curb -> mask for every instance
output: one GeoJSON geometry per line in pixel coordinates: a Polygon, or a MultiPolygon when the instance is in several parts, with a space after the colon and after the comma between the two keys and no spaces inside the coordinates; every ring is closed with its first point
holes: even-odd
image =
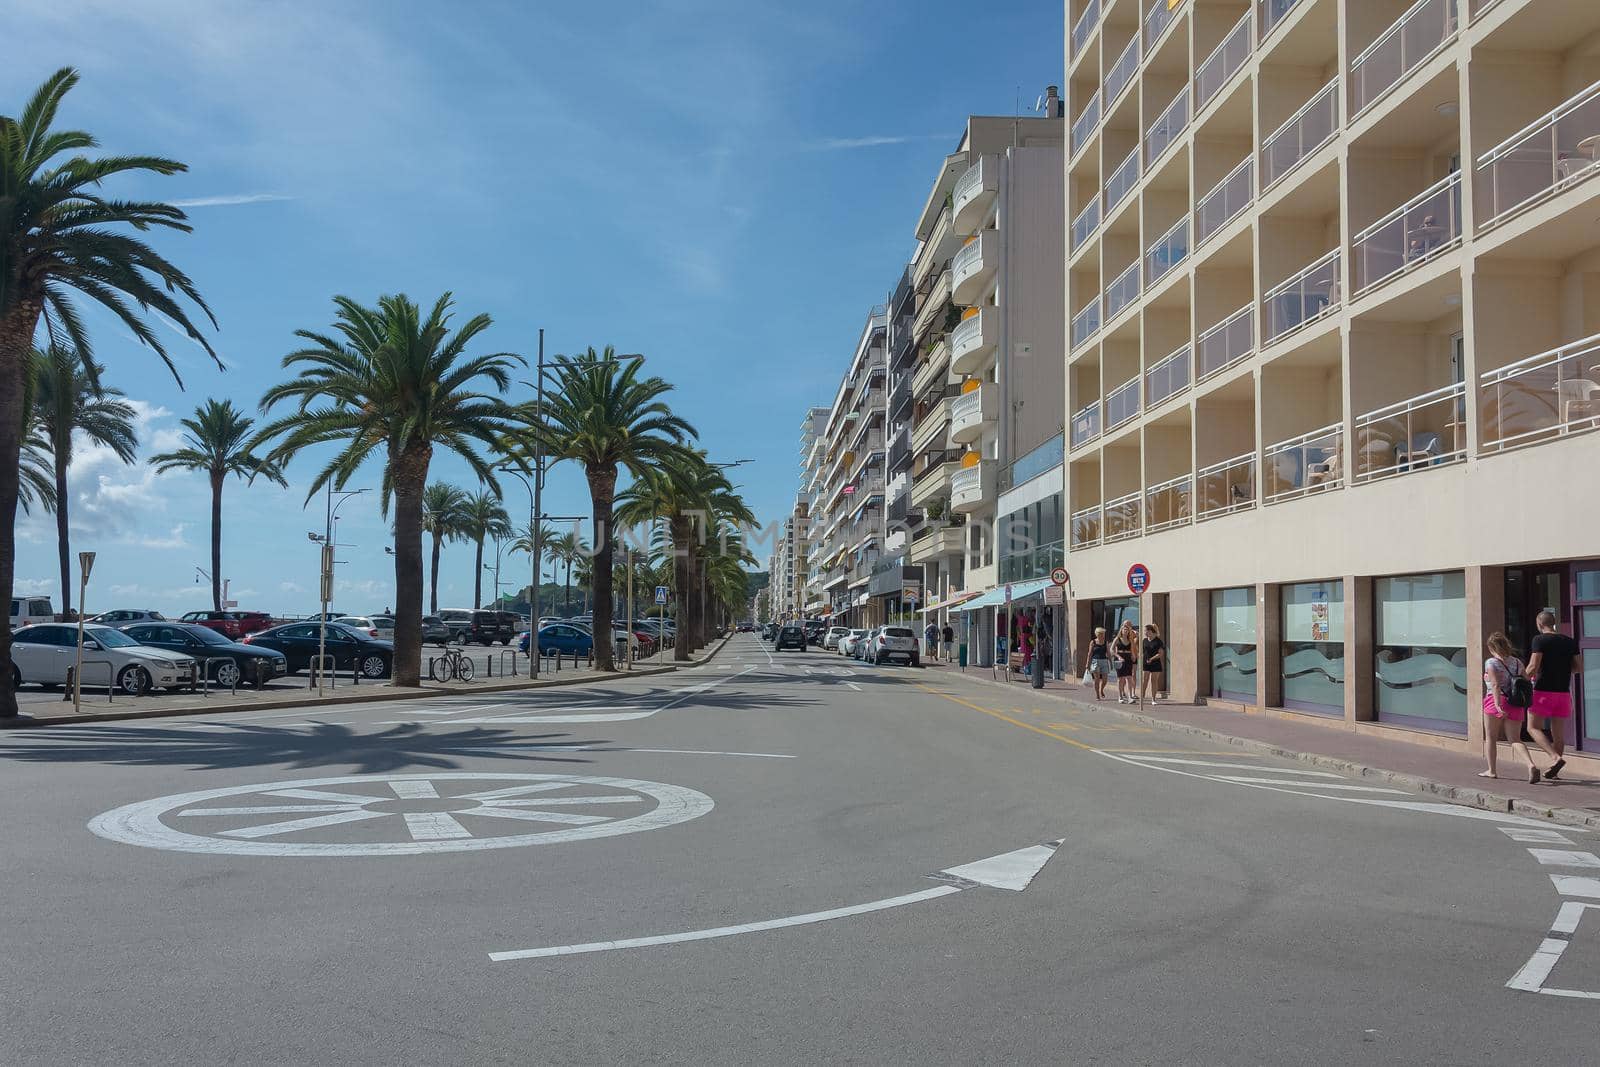
{"type": "MultiPolygon", "coordinates": [[[[1343,758],[1299,751],[1263,741],[1239,737],[1207,727],[1154,717],[1120,707],[1111,707],[1079,700],[1060,692],[1026,689],[1030,696],[1043,695],[1080,710],[1105,713],[1148,727],[1186,734],[1233,746],[1244,751],[1286,759],[1385,783],[1417,793],[1436,797],[1461,805],[1504,814],[1513,814],[1591,830],[1600,830],[1600,813],[1585,810],[1552,806],[1470,787],[1456,786],[1415,775],[1372,766],[1343,758]]],[[[957,673],[950,676],[967,682],[1016,692],[1016,685],[993,679],[975,678],[957,673]]]]}

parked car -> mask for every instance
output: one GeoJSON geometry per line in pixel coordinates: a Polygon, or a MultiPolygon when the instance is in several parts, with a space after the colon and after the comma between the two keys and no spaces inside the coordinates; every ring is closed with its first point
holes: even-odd
{"type": "MultiPolygon", "coordinates": [[[[141,646],[135,639],[109,626],[91,623],[84,626],[83,681],[99,686],[109,682],[128,694],[141,695],[153,688],[187,688],[196,680],[196,661],[161,649],[141,646]]],[[[25,627],[13,635],[11,653],[14,685],[33,683],[49,686],[63,685],[77,660],[77,625],[51,623],[25,627]]]]}
{"type": "Polygon", "coordinates": [[[762,628],[761,633],[762,639],[770,641],[775,638],[778,627],[776,623],[768,623],[762,628]]]}
{"type": "Polygon", "coordinates": [[[896,659],[904,659],[907,664],[914,667],[920,667],[920,651],[915,631],[908,626],[883,626],[877,630],[870,647],[868,657],[874,664],[880,665],[889,660],[896,659]]]}
{"type": "Polygon", "coordinates": [[[188,612],[181,616],[179,622],[202,626],[213,630],[232,641],[236,641],[247,634],[271,628],[273,622],[270,616],[263,612],[226,610],[222,611],[207,610],[188,612]]]}
{"type": "Polygon", "coordinates": [[[244,681],[261,689],[267,682],[288,674],[287,658],[283,653],[270,648],[231,641],[216,630],[200,624],[170,623],[139,623],[123,628],[122,632],[143,647],[166,650],[192,659],[198,664],[207,659],[214,661],[204,664],[206,678],[220,686],[231,687],[244,681]]]}
{"type": "Polygon", "coordinates": [[[780,628],[775,643],[775,651],[781,651],[788,648],[804,652],[807,645],[806,633],[802,626],[795,624],[786,624],[780,628]]]}
{"type": "Polygon", "coordinates": [[[152,610],[134,609],[119,609],[101,613],[86,619],[89,622],[119,628],[133,623],[146,621],[161,622],[169,621],[160,612],[152,610]]]}
{"type": "MultiPolygon", "coordinates": [[[[593,636],[585,629],[563,622],[558,622],[542,627],[539,632],[539,650],[545,654],[576,655],[584,658],[593,654],[593,636]]],[[[524,633],[519,642],[519,651],[529,653],[529,634],[524,633]]]]}
{"type": "Polygon", "coordinates": [[[837,649],[841,654],[854,658],[860,641],[867,633],[866,629],[855,628],[847,631],[837,642],[837,649]]]}
{"type": "Polygon", "coordinates": [[[848,628],[836,626],[828,629],[824,635],[822,644],[823,650],[834,651],[839,651],[839,641],[850,633],[848,628]]]}
{"type": "Polygon", "coordinates": [[[455,640],[464,643],[476,643],[486,646],[491,645],[497,641],[507,646],[516,638],[518,631],[518,618],[515,613],[489,610],[455,609],[444,609],[438,614],[451,629],[455,640]]]}
{"type": "Polygon", "coordinates": [[[422,621],[422,639],[424,643],[444,644],[451,640],[452,632],[449,626],[438,615],[424,615],[422,621]]]}
{"type": "Polygon", "coordinates": [[[54,621],[55,617],[51,600],[48,596],[27,596],[11,598],[10,627],[14,630],[24,626],[54,621]]]}
{"type": "Polygon", "coordinates": [[[276,650],[286,655],[290,674],[308,668],[319,653],[322,628],[326,627],[326,654],[332,658],[335,668],[358,669],[362,676],[376,679],[389,675],[393,658],[393,643],[373,638],[362,631],[336,623],[297,622],[247,636],[242,643],[276,650]]]}
{"type": "Polygon", "coordinates": [[[335,623],[364,631],[371,637],[392,642],[394,637],[394,618],[387,616],[345,616],[331,620],[335,623]]]}

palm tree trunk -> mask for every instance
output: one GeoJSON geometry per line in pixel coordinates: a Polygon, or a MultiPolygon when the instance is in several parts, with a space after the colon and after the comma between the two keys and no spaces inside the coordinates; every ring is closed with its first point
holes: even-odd
{"type": "Polygon", "coordinates": [[[475,539],[476,550],[475,555],[474,584],[474,593],[473,606],[474,610],[482,607],[481,589],[482,579],[483,540],[481,536],[475,539]]]}
{"type": "Polygon", "coordinates": [[[58,449],[53,449],[53,465],[55,469],[56,495],[56,519],[58,546],[58,556],[61,582],[63,618],[69,617],[72,609],[72,588],[71,583],[69,513],[66,473],[70,458],[58,449]]]}
{"type": "Polygon", "coordinates": [[[568,555],[565,559],[565,582],[563,612],[564,616],[570,618],[572,614],[570,610],[571,577],[573,559],[568,555]]]}
{"type": "Polygon", "coordinates": [[[591,599],[595,664],[597,670],[610,671],[615,669],[612,635],[613,568],[614,550],[611,534],[612,513],[617,475],[614,467],[588,469],[586,473],[592,500],[592,528],[595,540],[595,551],[591,561],[592,583],[591,599]]]}
{"type": "Polygon", "coordinates": [[[221,472],[212,472],[211,477],[212,500],[211,519],[211,573],[214,610],[222,611],[221,544],[222,495],[225,474],[221,472]]]}
{"type": "Polygon", "coordinates": [[[687,662],[691,655],[687,633],[689,590],[691,579],[691,566],[689,557],[691,532],[689,518],[675,514],[668,520],[673,556],[673,579],[675,590],[675,612],[678,628],[677,639],[674,646],[673,657],[675,662],[687,662]]]}
{"type": "MultiPolygon", "coordinates": [[[[42,308],[40,300],[22,298],[0,322],[0,529],[14,531],[20,474],[21,431],[23,424],[23,400],[33,337],[42,308]]],[[[15,555],[15,536],[0,537],[0,583],[8,601],[14,589],[15,555]]],[[[12,718],[18,714],[12,671],[0,668],[0,718],[12,718]]],[[[11,627],[0,627],[0,665],[10,663],[11,627]]]]}
{"type": "Polygon", "coordinates": [[[432,535],[431,563],[430,574],[430,614],[437,614],[437,582],[441,551],[441,536],[436,530],[432,535]]]}
{"type": "Polygon", "coordinates": [[[690,554],[688,558],[688,581],[686,585],[687,610],[686,615],[687,626],[680,626],[680,636],[689,646],[691,651],[699,648],[700,615],[699,576],[701,565],[691,546],[690,554]]]}
{"type": "Polygon", "coordinates": [[[432,446],[423,445],[401,455],[397,462],[391,458],[394,475],[395,510],[395,610],[394,657],[390,670],[394,686],[417,687],[421,684],[422,623],[422,503],[432,446]]]}

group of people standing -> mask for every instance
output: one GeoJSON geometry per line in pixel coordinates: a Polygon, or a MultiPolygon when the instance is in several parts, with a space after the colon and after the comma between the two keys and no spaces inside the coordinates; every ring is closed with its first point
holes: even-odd
{"type": "Polygon", "coordinates": [[[1119,704],[1135,704],[1145,697],[1153,704],[1159,704],[1159,694],[1164,691],[1165,659],[1166,647],[1159,628],[1155,623],[1146,623],[1142,642],[1132,621],[1124,620],[1115,637],[1108,642],[1105,627],[1096,627],[1086,658],[1083,679],[1085,683],[1093,685],[1097,701],[1104,699],[1108,681],[1114,670],[1117,682],[1119,704]],[[1143,668],[1135,678],[1136,661],[1143,668]]]}
{"type": "Polygon", "coordinates": [[[1572,715],[1571,685],[1573,674],[1583,667],[1578,644],[1573,638],[1555,631],[1556,614],[1547,608],[1536,616],[1537,635],[1531,640],[1528,661],[1520,660],[1505,633],[1497,632],[1488,637],[1484,673],[1484,751],[1487,767],[1479,777],[1497,778],[1498,744],[1503,738],[1526,764],[1529,783],[1555,782],[1565,765],[1565,724],[1572,715]],[[1529,736],[1552,762],[1541,772],[1523,736],[1524,722],[1529,736]]]}

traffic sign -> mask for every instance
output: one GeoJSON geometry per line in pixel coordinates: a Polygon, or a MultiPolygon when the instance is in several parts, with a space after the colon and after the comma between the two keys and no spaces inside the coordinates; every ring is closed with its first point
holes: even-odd
{"type": "Polygon", "coordinates": [[[914,603],[919,602],[921,598],[920,589],[916,587],[905,587],[902,591],[901,599],[908,602],[914,603]]]}
{"type": "Polygon", "coordinates": [[[668,587],[663,585],[656,587],[655,592],[654,603],[658,605],[664,605],[668,603],[668,587]]]}
{"type": "Polygon", "coordinates": [[[1143,594],[1148,588],[1151,582],[1151,575],[1147,566],[1141,563],[1135,563],[1129,569],[1127,575],[1127,585],[1130,592],[1137,596],[1143,594]]]}
{"type": "Polygon", "coordinates": [[[1053,584],[1057,586],[1063,586],[1067,584],[1069,580],[1069,572],[1063,567],[1056,567],[1051,571],[1050,578],[1053,584]]]}
{"type": "Polygon", "coordinates": [[[1052,584],[1044,589],[1044,604],[1052,606],[1057,606],[1064,605],[1065,601],[1065,589],[1063,585],[1052,584]]]}

